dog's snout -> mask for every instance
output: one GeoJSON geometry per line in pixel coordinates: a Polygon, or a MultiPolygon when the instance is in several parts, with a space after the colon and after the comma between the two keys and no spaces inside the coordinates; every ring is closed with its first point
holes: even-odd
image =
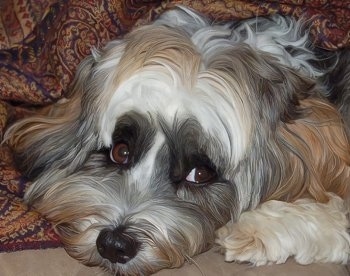
{"type": "Polygon", "coordinates": [[[103,229],[100,233],[96,241],[97,249],[99,253],[103,258],[107,259],[113,263],[120,263],[124,264],[126,263],[136,256],[140,246],[139,242],[133,237],[125,232],[121,227],[116,229],[103,229]]]}

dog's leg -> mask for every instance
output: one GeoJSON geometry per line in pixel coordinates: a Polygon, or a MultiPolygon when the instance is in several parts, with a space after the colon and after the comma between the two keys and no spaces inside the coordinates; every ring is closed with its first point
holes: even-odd
{"type": "Polygon", "coordinates": [[[231,222],[217,231],[217,238],[216,242],[221,245],[224,252],[226,261],[250,262],[256,266],[272,263],[284,263],[289,256],[294,256],[296,261],[301,264],[308,264],[314,262],[325,262],[346,263],[349,257],[350,251],[350,236],[348,232],[349,224],[347,217],[347,211],[341,198],[331,195],[328,203],[322,204],[310,199],[301,199],[291,203],[280,201],[271,200],[260,205],[257,209],[243,213],[236,223],[231,222]]]}

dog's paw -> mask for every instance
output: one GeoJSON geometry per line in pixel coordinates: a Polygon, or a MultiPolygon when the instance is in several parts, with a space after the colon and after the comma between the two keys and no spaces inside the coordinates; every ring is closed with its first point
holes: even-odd
{"type": "Polygon", "coordinates": [[[345,264],[349,261],[350,237],[347,231],[349,224],[344,207],[343,202],[341,198],[330,195],[330,200],[327,204],[317,202],[311,199],[301,199],[291,203],[271,200],[261,204],[258,208],[242,213],[235,223],[230,222],[216,232],[217,237],[216,242],[222,247],[221,249],[225,256],[226,261],[230,261],[249,262],[257,266],[272,263],[282,264],[290,257],[294,257],[296,262],[304,265],[316,262],[328,263],[328,262],[345,264]],[[314,229],[323,229],[318,231],[314,229]]]}
{"type": "Polygon", "coordinates": [[[228,224],[216,231],[216,235],[217,237],[216,241],[221,247],[221,251],[225,256],[225,261],[230,262],[234,261],[239,262],[248,262],[253,264],[257,266],[264,265],[271,263],[271,262],[268,258],[266,250],[262,240],[258,236],[254,235],[256,233],[249,231],[245,231],[240,228],[238,224],[228,223],[228,224]]]}

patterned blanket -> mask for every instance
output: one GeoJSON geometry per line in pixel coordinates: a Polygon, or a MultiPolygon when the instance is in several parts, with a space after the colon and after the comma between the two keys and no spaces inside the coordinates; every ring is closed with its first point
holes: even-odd
{"type": "MultiPolygon", "coordinates": [[[[0,132],[1,138],[7,125],[24,116],[28,116],[35,108],[55,102],[65,94],[74,74],[77,65],[90,51],[91,47],[100,47],[110,40],[121,36],[137,25],[145,24],[155,19],[160,13],[176,4],[186,5],[206,14],[217,21],[235,20],[278,13],[295,17],[305,16],[310,19],[312,39],[319,47],[332,50],[350,46],[350,0],[286,0],[254,1],[244,0],[240,1],[230,0],[170,0],[164,1],[152,0],[25,0],[0,0],[0,132]]],[[[50,223],[22,203],[23,193],[30,183],[15,167],[11,151],[5,144],[0,149],[0,251],[8,252],[17,250],[56,247],[60,246],[60,241],[53,231],[50,223]]]]}

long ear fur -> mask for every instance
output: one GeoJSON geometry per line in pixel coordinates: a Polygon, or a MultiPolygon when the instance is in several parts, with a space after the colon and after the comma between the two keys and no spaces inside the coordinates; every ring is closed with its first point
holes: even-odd
{"type": "Polygon", "coordinates": [[[19,121],[10,127],[5,134],[4,139],[12,148],[14,152],[18,167],[31,179],[33,179],[43,174],[49,172],[51,168],[64,170],[68,173],[75,170],[86,158],[86,151],[80,150],[83,148],[92,147],[94,143],[90,136],[92,132],[87,132],[88,128],[85,124],[82,128],[81,96],[85,89],[85,85],[90,76],[93,63],[93,57],[88,57],[80,65],[68,99],[59,101],[50,107],[43,108],[36,116],[29,117],[19,121]]]}
{"type": "Polygon", "coordinates": [[[308,114],[304,117],[287,124],[282,125],[279,130],[279,136],[283,146],[290,150],[286,160],[289,164],[286,174],[285,185],[280,185],[275,192],[270,195],[270,198],[275,198],[284,197],[287,193],[292,201],[303,196],[310,196],[320,202],[328,202],[327,192],[332,192],[344,198],[349,190],[350,172],[350,144],[345,130],[345,126],[340,115],[332,105],[323,100],[312,98],[301,101],[300,106],[309,110],[308,114]],[[295,176],[299,174],[300,180],[296,182],[291,181],[295,176]]]}
{"type": "Polygon", "coordinates": [[[240,75],[248,92],[255,128],[251,143],[251,148],[238,168],[237,183],[252,183],[253,190],[252,194],[261,196],[251,199],[250,207],[254,207],[260,202],[273,199],[291,201],[304,197],[311,197],[320,202],[328,202],[327,192],[332,192],[344,198],[350,186],[350,146],[344,123],[339,113],[335,107],[322,97],[322,87],[317,85],[315,80],[302,76],[295,71],[280,64],[271,56],[263,53],[259,54],[242,46],[229,54],[231,61],[230,69],[226,68],[225,72],[232,72],[232,78],[240,75]]]}
{"type": "MultiPolygon", "coordinates": [[[[349,191],[350,175],[350,145],[345,125],[340,114],[335,107],[321,96],[320,87],[313,85],[314,81],[298,75],[288,70],[280,69],[285,81],[282,86],[269,83],[266,87],[276,97],[283,100],[283,96],[291,92],[294,94],[290,99],[280,117],[281,121],[277,124],[275,140],[268,142],[270,149],[266,152],[273,151],[264,158],[277,158],[278,162],[277,167],[266,170],[267,174],[272,173],[268,178],[276,177],[276,170],[282,170],[277,174],[281,177],[279,182],[271,186],[268,182],[264,200],[279,199],[292,201],[304,197],[311,197],[320,202],[328,202],[327,192],[332,192],[344,198],[349,191]]],[[[276,106],[282,106],[276,102],[276,106]]],[[[272,106],[270,110],[276,108],[272,106]]]]}

